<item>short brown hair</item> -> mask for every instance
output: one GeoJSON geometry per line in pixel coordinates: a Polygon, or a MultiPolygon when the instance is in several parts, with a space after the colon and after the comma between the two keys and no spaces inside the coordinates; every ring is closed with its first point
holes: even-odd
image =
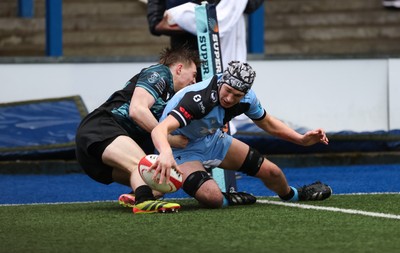
{"type": "Polygon", "coordinates": [[[160,58],[159,63],[165,65],[169,67],[174,64],[180,62],[185,63],[183,64],[188,65],[192,63],[193,61],[197,68],[198,67],[200,66],[200,59],[197,51],[190,49],[186,46],[180,46],[182,47],[172,48],[164,48],[160,54],[160,58]]]}

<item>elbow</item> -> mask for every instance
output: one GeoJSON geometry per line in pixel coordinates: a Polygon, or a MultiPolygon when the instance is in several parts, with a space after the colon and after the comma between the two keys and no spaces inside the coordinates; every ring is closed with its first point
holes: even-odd
{"type": "Polygon", "coordinates": [[[147,117],[144,116],[146,115],[148,110],[150,110],[146,107],[144,107],[140,104],[131,104],[129,110],[129,116],[132,120],[136,122],[140,122],[147,117]]]}
{"type": "Polygon", "coordinates": [[[155,133],[159,130],[157,130],[157,125],[156,127],[152,129],[150,133],[152,138],[155,138],[153,137],[158,135],[155,133]]]}

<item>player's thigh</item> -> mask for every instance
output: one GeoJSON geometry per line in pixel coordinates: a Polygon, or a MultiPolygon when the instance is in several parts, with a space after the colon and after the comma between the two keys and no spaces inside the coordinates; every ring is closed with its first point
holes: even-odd
{"type": "Polygon", "coordinates": [[[191,162],[186,162],[182,164],[179,165],[179,169],[180,169],[182,173],[182,177],[183,181],[184,182],[189,175],[197,171],[204,171],[205,173],[205,170],[201,162],[199,161],[189,161],[191,162]]]}
{"type": "Polygon", "coordinates": [[[103,153],[102,158],[103,162],[112,167],[116,169],[122,170],[129,173],[130,172],[137,168],[137,165],[140,159],[145,156],[144,152],[136,142],[127,136],[119,136],[106,147],[103,153]]]}
{"type": "Polygon", "coordinates": [[[249,146],[246,144],[234,138],[233,137],[232,142],[224,159],[221,163],[220,166],[221,168],[231,170],[238,170],[242,165],[245,160],[249,150],[249,146]]]}

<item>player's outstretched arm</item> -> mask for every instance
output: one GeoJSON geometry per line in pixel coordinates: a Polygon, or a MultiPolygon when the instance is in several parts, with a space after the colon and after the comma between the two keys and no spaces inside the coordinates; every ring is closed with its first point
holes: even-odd
{"type": "Polygon", "coordinates": [[[179,123],[173,116],[169,116],[161,122],[153,129],[151,133],[152,139],[156,149],[160,152],[157,161],[151,167],[156,169],[153,178],[155,179],[159,173],[161,174],[160,179],[160,183],[164,182],[165,179],[169,180],[170,171],[173,166],[176,170],[181,173],[175,160],[173,156],[172,150],[170,145],[168,141],[168,135],[179,127],[179,123]]]}
{"type": "Polygon", "coordinates": [[[308,146],[318,143],[322,143],[328,145],[329,141],[324,130],[320,129],[309,131],[303,135],[297,132],[285,124],[281,121],[272,116],[267,114],[265,118],[259,121],[254,121],[256,125],[265,131],[272,135],[291,142],[295,143],[299,145],[308,146]]]}

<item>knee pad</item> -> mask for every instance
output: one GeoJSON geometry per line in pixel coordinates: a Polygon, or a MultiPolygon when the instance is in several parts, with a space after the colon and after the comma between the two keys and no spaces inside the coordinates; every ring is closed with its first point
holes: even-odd
{"type": "Polygon", "coordinates": [[[249,151],[242,165],[238,171],[242,172],[250,176],[255,176],[258,172],[264,160],[264,157],[256,150],[251,147],[250,146],[249,151]]]}
{"type": "Polygon", "coordinates": [[[194,197],[194,196],[203,183],[211,179],[212,179],[208,173],[204,171],[198,171],[191,173],[186,179],[183,185],[183,189],[186,193],[192,197],[194,197]]]}

